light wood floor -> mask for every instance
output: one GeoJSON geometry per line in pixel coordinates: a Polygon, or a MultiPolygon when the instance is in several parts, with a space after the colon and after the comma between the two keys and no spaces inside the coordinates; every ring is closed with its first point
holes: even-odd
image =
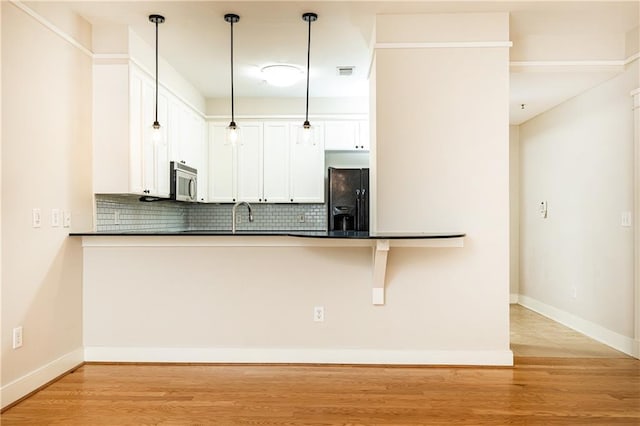
{"type": "MultiPolygon", "coordinates": [[[[517,357],[514,368],[478,367],[392,367],[240,365],[85,365],[2,414],[0,418],[2,425],[256,425],[521,425],[640,425],[640,361],[624,356],[604,357],[517,357]]],[[[520,331],[518,339],[527,334],[520,331]]],[[[528,311],[515,314],[529,315],[528,311]]]]}
{"type": "Polygon", "coordinates": [[[520,305],[511,305],[510,312],[511,347],[514,356],[541,357],[603,358],[629,357],[627,355],[587,337],[582,334],[549,319],[520,305]]]}

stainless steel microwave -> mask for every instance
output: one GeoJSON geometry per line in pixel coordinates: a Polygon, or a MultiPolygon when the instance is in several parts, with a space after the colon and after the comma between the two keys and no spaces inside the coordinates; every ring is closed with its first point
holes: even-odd
{"type": "Polygon", "coordinates": [[[194,168],[180,162],[171,161],[170,164],[170,198],[179,201],[197,201],[197,169],[194,168]]]}

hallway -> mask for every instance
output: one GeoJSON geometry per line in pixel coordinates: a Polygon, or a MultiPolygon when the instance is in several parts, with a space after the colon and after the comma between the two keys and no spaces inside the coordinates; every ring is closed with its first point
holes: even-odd
{"type": "Polygon", "coordinates": [[[510,309],[511,335],[511,348],[515,357],[584,358],[632,358],[627,355],[539,314],[518,304],[511,304],[510,309]]]}

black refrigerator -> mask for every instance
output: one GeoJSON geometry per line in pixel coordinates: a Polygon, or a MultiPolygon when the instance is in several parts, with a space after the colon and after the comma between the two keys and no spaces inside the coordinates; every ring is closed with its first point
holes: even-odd
{"type": "Polygon", "coordinates": [[[328,170],[328,231],[369,231],[369,169],[365,168],[361,169],[357,168],[334,168],[330,167],[328,170]]]}

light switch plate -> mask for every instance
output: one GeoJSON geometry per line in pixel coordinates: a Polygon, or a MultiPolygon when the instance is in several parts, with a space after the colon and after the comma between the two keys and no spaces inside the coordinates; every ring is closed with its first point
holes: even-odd
{"type": "Polygon", "coordinates": [[[621,215],[621,226],[626,227],[631,227],[632,225],[632,215],[631,211],[623,211],[621,215]]]}
{"type": "Polygon", "coordinates": [[[69,211],[64,211],[63,214],[63,225],[65,228],[69,228],[71,225],[71,212],[69,211]]]}
{"type": "Polygon", "coordinates": [[[61,213],[59,209],[52,209],[51,212],[51,226],[54,227],[60,227],[61,225],[61,213]]]}
{"type": "Polygon", "coordinates": [[[32,227],[35,228],[40,228],[41,226],[41,220],[42,218],[41,209],[37,208],[33,208],[32,211],[32,227]]]}

